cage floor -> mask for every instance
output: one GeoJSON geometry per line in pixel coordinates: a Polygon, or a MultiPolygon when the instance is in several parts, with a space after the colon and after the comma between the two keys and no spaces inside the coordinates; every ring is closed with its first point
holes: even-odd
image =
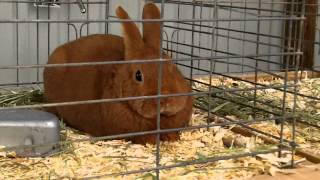
{"type": "MultiPolygon", "coordinates": [[[[87,142],[69,143],[63,147],[62,151],[49,157],[41,158],[22,158],[16,157],[14,153],[6,152],[0,153],[0,179],[35,179],[76,178],[99,177],[103,179],[155,179],[155,172],[149,172],[126,175],[113,175],[120,172],[127,172],[151,168],[155,167],[155,146],[151,145],[142,146],[121,140],[87,142]]],[[[267,145],[260,137],[244,137],[229,130],[236,126],[229,127],[215,127],[208,130],[204,129],[181,132],[181,141],[169,143],[165,142],[161,144],[161,165],[169,166],[175,164],[187,162],[194,160],[204,160],[214,157],[235,155],[248,152],[268,150],[277,147],[271,144],[267,145]]],[[[276,153],[270,154],[264,154],[253,157],[252,156],[235,159],[223,160],[207,163],[163,170],[160,173],[161,179],[244,179],[261,174],[275,175],[276,172],[287,173],[291,170],[286,170],[278,169],[282,166],[291,162],[291,152],[283,152],[283,157],[279,159],[276,153]]],[[[297,124],[297,135],[296,139],[304,148],[316,151],[320,151],[320,134],[319,129],[297,124]]],[[[309,93],[311,89],[313,93],[320,93],[319,89],[320,79],[303,80],[299,90],[309,93]],[[312,88],[307,91],[306,88],[312,88]]],[[[270,121],[251,125],[251,127],[279,136],[279,127],[270,121]]],[[[250,118],[250,116],[242,116],[242,114],[235,114],[234,108],[238,108],[223,102],[224,105],[214,109],[216,114],[229,112],[228,117],[236,119],[238,115],[244,118],[250,118]]],[[[64,126],[61,135],[67,140],[74,140],[84,138],[88,136],[79,132],[64,126]]],[[[195,108],[191,124],[194,125],[206,124],[207,116],[207,112],[195,108]]],[[[219,84],[224,83],[224,87],[228,87],[237,83],[237,86],[246,86],[245,83],[236,82],[230,79],[213,79],[213,83],[219,84]]],[[[292,135],[290,128],[291,124],[285,124],[283,133],[284,137],[290,139],[292,135]]],[[[33,103],[39,99],[32,96],[31,100],[24,96],[23,103],[33,103]]],[[[309,107],[308,102],[304,102],[300,99],[298,109],[309,107]]],[[[283,93],[271,92],[266,93],[272,97],[277,96],[282,97],[283,93]]],[[[296,162],[302,162],[306,159],[296,156],[295,157],[296,162]]],[[[315,114],[319,113],[319,108],[314,108],[315,111],[309,111],[315,114]]],[[[199,81],[209,82],[207,78],[202,78],[199,81]]],[[[217,116],[211,117],[217,121],[221,118],[217,116]]],[[[288,96],[289,101],[292,97],[288,96]]],[[[262,96],[266,98],[269,96],[262,96]]],[[[290,101],[288,103],[290,107],[290,101]]]]}
{"type": "MultiPolygon", "coordinates": [[[[0,179],[21,179],[19,178],[36,179],[75,178],[96,176],[152,168],[155,163],[155,146],[151,145],[143,146],[120,140],[115,140],[111,141],[85,142],[67,144],[59,154],[44,158],[17,158],[13,153],[2,154],[0,161],[1,172],[0,179]]],[[[272,148],[272,146],[265,146],[261,140],[253,138],[248,138],[242,137],[233,133],[227,129],[217,127],[209,131],[205,130],[195,130],[181,133],[181,140],[173,143],[161,143],[161,165],[168,165],[195,160],[202,160],[211,157],[215,157],[224,155],[239,154],[251,151],[257,151],[272,148]],[[235,138],[241,138],[245,147],[235,147],[225,148],[223,140],[224,137],[235,138]]],[[[289,163],[291,159],[289,151],[283,158],[277,158],[277,154],[261,155],[254,157],[246,157],[238,159],[223,160],[215,162],[177,168],[161,171],[161,179],[226,179],[247,178],[259,174],[276,172],[281,163],[289,163]]],[[[101,176],[105,179],[153,179],[154,173],[141,173],[132,175],[120,176],[101,176]]],[[[66,127],[62,133],[67,136],[67,140],[71,140],[85,138],[86,136],[66,127]]],[[[202,114],[194,113],[194,120],[200,121],[202,114]]]]}
{"type": "Polygon", "coordinates": [[[290,172],[283,174],[277,174],[276,177],[267,176],[267,175],[256,176],[252,178],[248,179],[251,180],[272,180],[276,179],[280,180],[304,180],[315,179],[319,179],[320,177],[320,172],[319,174],[320,167],[319,163],[318,165],[309,165],[305,167],[293,170],[290,172]]]}

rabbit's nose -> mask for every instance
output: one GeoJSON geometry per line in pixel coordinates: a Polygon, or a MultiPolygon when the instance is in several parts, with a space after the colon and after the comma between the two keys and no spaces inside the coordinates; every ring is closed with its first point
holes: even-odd
{"type": "Polygon", "coordinates": [[[166,115],[167,113],[168,112],[166,107],[162,105],[161,104],[160,111],[160,115],[166,115]]]}
{"type": "Polygon", "coordinates": [[[165,116],[170,116],[174,114],[174,112],[170,111],[171,110],[167,107],[169,106],[161,106],[160,111],[160,115],[165,116]]]}
{"type": "Polygon", "coordinates": [[[162,105],[161,104],[160,111],[160,115],[164,115],[166,110],[166,108],[162,105]]]}

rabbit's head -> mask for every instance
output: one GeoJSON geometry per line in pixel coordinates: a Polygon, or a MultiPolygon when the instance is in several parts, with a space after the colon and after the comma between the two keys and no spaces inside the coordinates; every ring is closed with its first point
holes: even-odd
{"type": "MultiPolygon", "coordinates": [[[[121,65],[120,66],[115,75],[114,82],[117,89],[117,97],[143,96],[148,96],[157,95],[158,83],[158,78],[159,62],[150,62],[148,63],[133,63],[121,65]]],[[[160,59],[160,44],[161,22],[143,22],[143,38],[135,23],[127,21],[121,23],[123,32],[125,51],[125,61],[136,60],[145,60],[160,59]]],[[[186,93],[191,92],[190,84],[184,78],[174,63],[171,60],[163,63],[163,67],[161,91],[162,95],[181,93],[186,93]]],[[[155,118],[157,114],[157,99],[141,99],[137,100],[128,101],[128,106],[134,111],[145,118],[155,118]]],[[[160,110],[161,116],[171,116],[182,110],[186,105],[187,99],[191,97],[183,96],[161,98],[161,103],[160,110]]],[[[158,8],[154,3],[149,3],[144,6],[143,13],[143,19],[160,19],[160,13],[158,8]]],[[[127,13],[121,6],[116,9],[116,15],[123,20],[131,20],[127,13]]],[[[162,59],[170,59],[169,55],[163,54],[162,59]]]]}

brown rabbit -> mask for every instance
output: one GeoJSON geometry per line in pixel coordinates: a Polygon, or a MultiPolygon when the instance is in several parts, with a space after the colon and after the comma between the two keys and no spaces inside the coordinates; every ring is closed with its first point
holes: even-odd
{"type": "MultiPolygon", "coordinates": [[[[131,64],[119,64],[85,67],[46,68],[44,74],[45,93],[46,97],[49,102],[62,102],[79,100],[100,99],[110,99],[128,97],[148,96],[157,94],[158,70],[158,63],[131,64]]],[[[75,128],[96,136],[112,135],[124,133],[155,130],[157,118],[157,99],[141,99],[136,100],[118,102],[57,107],[56,106],[55,111],[66,123],[75,128]]],[[[79,41],[70,43],[58,48],[50,57],[49,63],[86,62],[90,60],[100,61],[105,60],[122,60],[123,56],[126,61],[142,59],[156,59],[160,58],[160,22],[147,22],[143,23],[143,39],[138,28],[134,22],[123,22],[123,42],[121,38],[114,36],[106,37],[106,42],[98,41],[102,50],[115,51],[115,53],[94,51],[90,52],[83,47],[79,41]],[[69,53],[70,49],[74,51],[75,46],[79,47],[80,56],[76,52],[69,53]],[[102,55],[97,55],[93,52],[104,54],[102,55]],[[112,57],[107,56],[112,54],[112,57]],[[109,48],[103,48],[105,46],[109,48]]],[[[193,98],[189,96],[180,96],[176,97],[162,98],[160,107],[161,115],[161,129],[176,128],[187,126],[192,114],[192,110],[193,98]]],[[[163,72],[161,94],[187,93],[191,92],[191,86],[184,78],[172,61],[163,63],[163,72]]],[[[143,13],[143,19],[160,19],[160,14],[159,10],[153,3],[149,3],[144,6],[143,13]]],[[[146,135],[127,138],[136,143],[155,143],[155,135],[146,135]]],[[[177,140],[179,137],[177,132],[171,133],[161,134],[161,140],[177,140]]],[[[130,19],[127,13],[119,6],[116,11],[117,16],[121,19],[130,19]]],[[[99,46],[93,43],[89,49],[93,50],[92,46],[99,46]]],[[[89,40],[84,39],[84,44],[89,40]]],[[[169,58],[165,53],[164,58],[169,58]]]]}

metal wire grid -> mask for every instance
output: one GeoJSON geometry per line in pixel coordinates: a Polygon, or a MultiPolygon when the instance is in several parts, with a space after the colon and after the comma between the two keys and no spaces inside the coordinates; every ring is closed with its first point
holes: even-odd
{"type": "MultiPolygon", "coordinates": [[[[165,51],[171,53],[174,61],[182,68],[188,70],[186,78],[195,83],[200,83],[208,87],[208,91],[200,91],[196,88],[193,93],[161,95],[161,78],[158,78],[158,94],[153,96],[133,97],[127,97],[115,99],[104,99],[84,101],[57,103],[47,103],[34,105],[10,107],[0,109],[32,108],[95,103],[104,103],[154,98],[158,99],[157,130],[101,137],[92,137],[71,142],[103,140],[150,134],[157,134],[156,155],[156,166],[153,168],[127,172],[120,172],[116,174],[105,174],[99,177],[115,175],[122,175],[154,171],[158,180],[161,170],[201,163],[210,162],[225,159],[236,158],[255,155],[261,153],[280,152],[288,147],[294,154],[295,142],[295,117],[288,113],[286,109],[286,98],[288,93],[294,94],[294,106],[290,112],[295,112],[295,102],[298,95],[304,96],[297,92],[297,75],[299,68],[297,63],[290,67],[288,61],[284,61],[284,57],[292,57],[293,61],[299,62],[301,58],[302,31],[305,11],[298,13],[294,11],[294,5],[306,6],[305,1],[299,2],[293,1],[267,1],[259,0],[251,1],[247,0],[231,1],[167,1],[161,0],[160,2],[162,20],[152,20],[162,22],[162,44],[160,52],[165,51]],[[279,141],[279,148],[270,150],[209,158],[205,160],[197,160],[169,166],[160,165],[160,146],[159,137],[160,133],[206,128],[217,126],[222,126],[236,124],[279,141]],[[244,103],[242,105],[252,109],[253,120],[245,120],[233,121],[227,117],[223,117],[227,122],[221,123],[172,129],[160,129],[160,122],[159,103],[161,98],[179,96],[194,96],[198,97],[205,96],[218,98],[235,103],[240,103],[220,96],[219,93],[230,93],[237,96],[242,96],[240,92],[253,92],[255,96],[247,101],[253,101],[252,106],[244,103]],[[233,88],[228,90],[214,86],[210,82],[213,76],[225,77],[253,84],[252,88],[233,88]],[[271,89],[283,92],[282,106],[275,106],[257,99],[257,91],[271,89]],[[275,22],[288,22],[291,26],[296,21],[300,26],[294,39],[284,37],[284,32],[275,36],[272,32],[272,28],[275,22]],[[248,125],[270,120],[280,120],[281,132],[279,137],[263,131],[249,127],[248,125]],[[266,73],[283,79],[283,83],[267,85],[258,83],[257,79],[260,72],[266,73]],[[254,72],[255,81],[244,80],[230,73],[231,66],[241,67],[239,73],[254,72]],[[293,138],[289,140],[283,138],[283,125],[286,120],[291,121],[293,129],[293,138]],[[168,5],[174,5],[177,12],[177,18],[165,18],[165,10],[168,5]],[[196,80],[198,74],[210,76],[209,83],[203,83],[196,80]],[[259,118],[255,116],[258,111],[268,112],[273,118],[259,118]],[[241,43],[242,47],[237,53],[230,47],[233,42],[241,43]],[[293,83],[288,83],[288,71],[294,71],[296,77],[293,83]],[[281,110],[281,113],[259,108],[258,103],[262,104],[271,108],[281,110]],[[285,46],[284,40],[295,41],[296,47],[290,48],[285,46]],[[181,12],[191,7],[191,12],[187,18],[181,17],[181,12]],[[250,53],[243,47],[254,43],[254,52],[250,53]],[[261,25],[264,21],[269,24],[267,32],[262,32],[261,25]],[[218,72],[218,63],[226,65],[226,71],[218,72]],[[220,48],[218,44],[222,40],[227,42],[226,48],[220,48]],[[212,40],[209,44],[204,45],[200,39],[204,38],[212,40]],[[232,26],[235,21],[243,24],[237,29],[232,26]],[[185,42],[185,36],[191,35],[191,41],[185,42]],[[261,46],[267,46],[267,52],[261,52],[261,46]],[[285,76],[277,75],[276,71],[284,71],[285,76]],[[289,13],[283,6],[285,5],[291,7],[289,13]],[[223,17],[219,16],[220,11],[228,14],[223,17]],[[267,68],[259,67],[261,63],[267,64],[267,68]],[[234,13],[240,13],[242,17],[234,17],[234,13]],[[257,27],[252,30],[246,28],[253,25],[257,27]],[[271,65],[279,66],[279,69],[272,69],[271,65]],[[274,38],[282,43],[273,43],[274,38]],[[205,13],[210,11],[209,16],[205,18],[205,13]],[[239,38],[231,33],[239,33],[239,38]],[[283,9],[274,9],[278,5],[283,9]],[[247,61],[254,62],[246,65],[247,61]],[[278,49],[277,53],[271,49],[278,49]],[[280,61],[274,61],[274,57],[280,61]],[[182,50],[187,48],[191,51],[182,50]],[[172,32],[170,37],[168,32],[172,32]],[[206,63],[204,67],[201,63],[206,63]]],[[[114,61],[91,63],[81,63],[46,65],[40,63],[39,48],[39,34],[40,24],[48,24],[47,54],[55,47],[50,47],[50,24],[65,24],[67,28],[67,40],[80,37],[84,34],[90,34],[90,24],[104,24],[104,33],[109,33],[109,24],[122,22],[110,14],[110,1],[87,1],[80,5],[78,1],[60,1],[59,6],[68,5],[68,17],[64,19],[52,19],[50,15],[50,0],[47,6],[47,18],[40,18],[40,8],[36,5],[36,19],[24,19],[19,16],[19,4],[35,4],[35,1],[9,1],[1,0],[0,4],[8,3],[16,5],[16,16],[12,19],[0,19],[0,24],[16,24],[16,53],[19,54],[18,40],[21,35],[19,31],[19,24],[31,24],[36,26],[37,64],[21,65],[19,56],[17,56],[15,65],[1,65],[0,70],[15,70],[17,74],[15,82],[4,83],[0,84],[4,88],[12,86],[27,86],[41,83],[41,68],[46,67],[71,66],[87,66],[107,64],[128,63],[124,61],[114,61]],[[105,7],[105,19],[90,19],[90,5],[100,5],[105,7]],[[28,82],[22,82],[19,78],[20,70],[36,69],[36,81],[28,82]],[[70,16],[71,6],[80,6],[79,12],[84,12],[83,7],[87,10],[84,19],[72,19],[70,16]],[[78,32],[74,23],[82,23],[78,32]],[[74,31],[74,36],[70,37],[71,31],[74,31]],[[83,32],[86,27],[86,33],[83,32]]],[[[161,77],[161,64],[168,60],[161,58],[151,61],[140,60],[130,61],[130,63],[142,63],[159,62],[159,77],[161,77]]],[[[208,114],[208,123],[213,115],[210,110],[212,105],[208,103],[208,108],[204,109],[208,114]]],[[[12,150],[31,146],[21,146],[3,149],[12,150]]],[[[134,19],[135,22],[144,22],[140,19],[134,19]]],[[[30,147],[43,146],[49,146],[45,145],[34,145],[30,147]]],[[[83,177],[88,179],[98,177],[83,177]]],[[[58,142],[62,144],[67,142],[58,142]]]]}

